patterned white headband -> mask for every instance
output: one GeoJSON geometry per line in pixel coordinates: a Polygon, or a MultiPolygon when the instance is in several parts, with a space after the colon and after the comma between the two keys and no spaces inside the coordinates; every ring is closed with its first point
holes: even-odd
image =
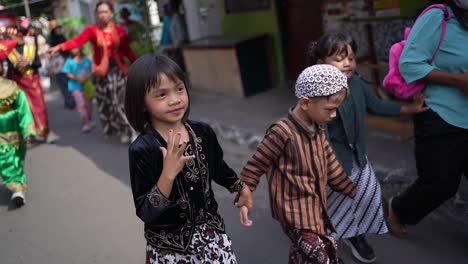
{"type": "Polygon", "coordinates": [[[302,71],[297,80],[295,86],[295,94],[297,98],[311,97],[326,96],[334,94],[338,92],[344,88],[348,87],[346,75],[342,73],[339,69],[334,66],[326,64],[318,64],[309,67],[302,71]]]}

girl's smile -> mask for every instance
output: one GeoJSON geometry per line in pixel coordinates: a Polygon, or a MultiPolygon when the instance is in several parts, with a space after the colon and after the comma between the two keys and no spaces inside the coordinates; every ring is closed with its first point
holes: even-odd
{"type": "Polygon", "coordinates": [[[181,108],[172,109],[174,110],[170,110],[166,113],[173,114],[177,114],[175,115],[182,113],[184,109],[183,107],[179,107],[181,108]]]}
{"type": "Polygon", "coordinates": [[[147,92],[144,99],[146,110],[150,113],[151,123],[155,126],[167,125],[171,126],[176,125],[181,123],[186,111],[187,111],[189,104],[188,95],[184,83],[176,77],[168,76],[165,74],[161,74],[159,84],[147,92]]]}

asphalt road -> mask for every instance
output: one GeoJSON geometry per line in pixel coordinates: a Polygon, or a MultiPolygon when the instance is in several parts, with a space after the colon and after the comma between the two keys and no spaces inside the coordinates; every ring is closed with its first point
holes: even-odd
{"type": "MultiPolygon", "coordinates": [[[[142,222],[135,216],[128,175],[127,146],[120,144],[117,138],[104,139],[98,128],[90,134],[81,134],[77,112],[65,110],[57,93],[48,94],[48,106],[51,128],[61,138],[56,144],[40,145],[32,148],[28,151],[26,165],[30,188],[27,194],[27,204],[23,208],[13,209],[9,204],[9,193],[4,187],[0,188],[0,264],[37,264],[144,263],[145,247],[142,230],[142,222]]],[[[400,240],[389,235],[368,236],[375,248],[379,263],[426,263],[430,264],[447,263],[468,263],[468,225],[444,216],[442,211],[424,220],[419,226],[409,228],[409,238],[400,240]]],[[[221,213],[225,219],[228,234],[231,238],[239,263],[287,263],[288,241],[270,215],[266,186],[264,179],[255,195],[255,209],[252,215],[254,226],[250,228],[242,227],[238,222],[237,211],[232,205],[233,196],[227,191],[219,187],[215,189],[221,213]]],[[[411,148],[400,144],[395,150],[395,140],[384,136],[371,135],[370,145],[380,146],[371,150],[374,166],[381,178],[399,177],[404,180],[384,182],[385,192],[393,192],[408,182],[407,177],[415,172],[411,168],[411,148]],[[388,157],[397,157],[398,162],[390,162],[388,157]]],[[[215,105],[220,103],[219,98],[194,94],[194,102],[204,102],[192,105],[193,118],[221,122],[226,121],[220,115],[228,115],[230,125],[239,124],[239,129],[247,129],[244,124],[255,124],[254,120],[248,121],[244,116],[236,116],[235,104],[222,111],[214,111],[207,104],[211,102],[215,105]]],[[[225,160],[238,172],[253,151],[245,144],[239,144],[225,138],[221,131],[218,135],[225,154],[225,160]]],[[[345,246],[341,244],[340,251],[347,263],[356,263],[345,246]]],[[[265,129],[258,124],[255,132],[265,129]]]]}

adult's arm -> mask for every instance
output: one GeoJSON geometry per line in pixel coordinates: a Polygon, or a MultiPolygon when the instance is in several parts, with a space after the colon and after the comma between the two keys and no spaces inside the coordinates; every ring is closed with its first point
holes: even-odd
{"type": "Polygon", "coordinates": [[[440,84],[460,89],[468,94],[468,73],[452,73],[438,69],[433,66],[429,62],[436,50],[440,40],[441,32],[441,26],[444,14],[442,10],[433,8],[435,9],[430,10],[416,21],[411,31],[400,58],[399,67],[401,73],[406,82],[411,83],[420,80],[427,82],[440,84]]]}
{"type": "Polygon", "coordinates": [[[424,77],[422,79],[423,81],[455,87],[463,91],[465,95],[468,95],[468,72],[462,73],[452,73],[435,69],[430,72],[424,77]]]}
{"type": "Polygon", "coordinates": [[[61,51],[66,51],[74,48],[78,48],[82,46],[88,42],[91,38],[94,33],[94,28],[91,26],[87,26],[79,35],[74,38],[71,39],[60,44],[59,45],[61,51]]]}

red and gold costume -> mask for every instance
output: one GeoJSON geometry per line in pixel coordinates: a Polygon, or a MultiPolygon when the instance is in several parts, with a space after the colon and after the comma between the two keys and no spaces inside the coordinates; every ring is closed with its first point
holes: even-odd
{"type": "Polygon", "coordinates": [[[16,82],[19,87],[25,94],[30,108],[33,115],[35,127],[38,135],[46,138],[49,132],[48,123],[48,118],[46,105],[38,71],[41,66],[40,58],[37,54],[36,47],[33,45],[18,44],[12,52],[8,56],[9,65],[8,69],[7,78],[16,82]],[[27,60],[29,64],[22,68],[16,68],[16,66],[22,57],[27,60]]]}
{"type": "MultiPolygon", "coordinates": [[[[15,82],[0,77],[0,175],[3,183],[10,191],[15,192],[25,191],[27,186],[26,174],[23,169],[27,149],[26,144],[26,139],[35,135],[34,123],[25,94],[20,90],[15,82]]],[[[4,60],[13,49],[17,41],[1,41],[0,43],[0,62],[4,60]]]]}

